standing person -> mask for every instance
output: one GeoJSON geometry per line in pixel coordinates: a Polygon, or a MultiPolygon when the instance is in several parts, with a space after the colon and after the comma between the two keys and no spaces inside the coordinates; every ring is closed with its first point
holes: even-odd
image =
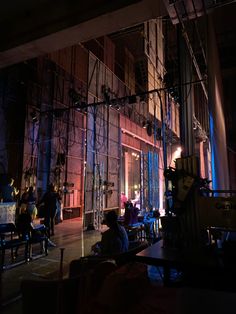
{"type": "Polygon", "coordinates": [[[55,222],[57,224],[62,222],[62,201],[61,192],[59,188],[58,188],[56,193],[57,197],[57,209],[56,213],[55,222]]]}
{"type": "Polygon", "coordinates": [[[138,223],[138,213],[139,211],[137,207],[133,205],[131,201],[127,201],[125,204],[124,222],[124,225],[127,226],[132,225],[138,223]]]}
{"type": "Polygon", "coordinates": [[[3,202],[14,202],[17,200],[15,199],[19,192],[13,185],[14,184],[14,180],[15,179],[11,178],[7,185],[3,185],[2,188],[2,196],[3,202]]]}
{"type": "Polygon", "coordinates": [[[53,183],[52,185],[51,183],[48,187],[47,191],[43,196],[40,202],[39,201],[39,205],[43,203],[44,203],[44,223],[48,229],[48,236],[50,239],[50,235],[54,235],[55,215],[56,215],[57,205],[57,195],[54,189],[53,183]]]}
{"type": "Polygon", "coordinates": [[[125,208],[125,204],[128,200],[128,199],[124,192],[121,192],[121,209],[124,209],[125,208]]]}
{"type": "Polygon", "coordinates": [[[18,204],[20,208],[22,204],[26,204],[27,205],[28,200],[28,196],[29,188],[27,187],[25,187],[24,191],[21,197],[20,196],[19,204],[18,204]]]}

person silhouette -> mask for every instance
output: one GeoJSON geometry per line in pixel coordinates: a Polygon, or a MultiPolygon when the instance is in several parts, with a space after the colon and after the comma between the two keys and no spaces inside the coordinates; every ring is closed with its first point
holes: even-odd
{"type": "Polygon", "coordinates": [[[50,238],[51,235],[54,235],[55,215],[56,215],[57,205],[57,195],[54,189],[54,188],[53,184],[49,184],[47,191],[46,191],[41,200],[39,203],[39,205],[43,203],[44,205],[44,223],[48,229],[48,237],[50,238]]]}
{"type": "Polygon", "coordinates": [[[3,202],[13,202],[15,201],[15,197],[18,195],[19,191],[14,186],[14,180],[12,177],[5,186],[4,184],[1,188],[3,202]]]}
{"type": "Polygon", "coordinates": [[[129,243],[128,236],[126,231],[124,227],[120,225],[117,221],[118,217],[115,211],[110,211],[106,214],[104,222],[109,228],[109,229],[102,233],[102,236],[101,241],[96,243],[92,248],[93,252],[98,255],[110,255],[122,253],[128,251],[129,243]]]}

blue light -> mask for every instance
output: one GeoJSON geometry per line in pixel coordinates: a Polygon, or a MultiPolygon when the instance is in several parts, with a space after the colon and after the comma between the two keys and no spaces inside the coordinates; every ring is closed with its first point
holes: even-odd
{"type": "Polygon", "coordinates": [[[218,181],[216,167],[216,153],[215,149],[216,145],[214,138],[214,121],[212,116],[210,113],[210,122],[209,120],[210,125],[210,129],[211,147],[211,152],[212,170],[212,188],[213,190],[217,189],[217,183],[218,181]]]}
{"type": "Polygon", "coordinates": [[[148,207],[151,208],[159,208],[159,173],[158,168],[159,170],[159,165],[158,154],[154,152],[149,151],[148,154],[148,207]]]}

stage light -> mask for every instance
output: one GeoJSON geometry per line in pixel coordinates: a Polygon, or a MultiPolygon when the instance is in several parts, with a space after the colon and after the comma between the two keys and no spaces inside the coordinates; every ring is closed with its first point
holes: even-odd
{"type": "Polygon", "coordinates": [[[38,122],[36,111],[32,111],[30,114],[33,124],[34,123],[38,122]]]}
{"type": "Polygon", "coordinates": [[[120,109],[120,107],[117,103],[114,107],[115,109],[119,111],[120,109]]]}
{"type": "Polygon", "coordinates": [[[76,89],[71,88],[68,93],[70,97],[71,98],[74,105],[77,106],[78,111],[79,110],[85,109],[87,106],[87,104],[85,100],[85,97],[83,96],[75,90],[76,89]]]}
{"type": "Polygon", "coordinates": [[[153,132],[153,127],[151,122],[149,121],[148,120],[148,124],[146,128],[148,136],[152,136],[153,132]]]}
{"type": "Polygon", "coordinates": [[[143,121],[142,126],[142,128],[146,129],[148,125],[148,122],[147,121],[143,121]]]}

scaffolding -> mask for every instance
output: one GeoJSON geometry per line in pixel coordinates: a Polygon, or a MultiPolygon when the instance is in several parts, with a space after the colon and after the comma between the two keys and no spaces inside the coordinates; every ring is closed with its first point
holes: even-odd
{"type": "Polygon", "coordinates": [[[103,163],[96,163],[95,165],[94,178],[94,185],[93,194],[94,192],[93,198],[94,202],[93,207],[93,225],[96,230],[99,230],[104,217],[104,192],[103,185],[104,171],[104,167],[103,163]]]}
{"type": "Polygon", "coordinates": [[[141,189],[140,194],[141,204],[141,208],[142,208],[146,211],[149,209],[159,209],[159,157],[157,152],[153,152],[149,151],[148,153],[141,153],[141,189]]]}

